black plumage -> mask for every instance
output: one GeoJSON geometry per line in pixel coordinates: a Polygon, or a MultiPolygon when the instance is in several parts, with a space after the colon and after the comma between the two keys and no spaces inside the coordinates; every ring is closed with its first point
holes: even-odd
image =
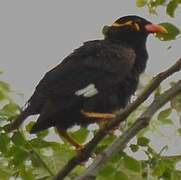
{"type": "Polygon", "coordinates": [[[53,126],[65,130],[70,127],[77,124],[78,125],[85,126],[98,120],[98,118],[86,116],[82,111],[86,112],[105,113],[111,113],[121,108],[125,108],[131,95],[134,94],[138,84],[140,75],[145,69],[148,56],[146,49],[146,39],[149,33],[166,31],[161,26],[155,25],[140,17],[136,16],[127,16],[119,19],[113,23],[113,25],[108,27],[105,35],[105,39],[90,41],[85,43],[62,61],[58,66],[46,73],[46,74],[40,82],[31,98],[29,99],[26,107],[13,123],[11,124],[10,129],[12,130],[18,128],[21,123],[30,115],[40,114],[39,118],[32,128],[31,133],[35,133],[53,126]]]}

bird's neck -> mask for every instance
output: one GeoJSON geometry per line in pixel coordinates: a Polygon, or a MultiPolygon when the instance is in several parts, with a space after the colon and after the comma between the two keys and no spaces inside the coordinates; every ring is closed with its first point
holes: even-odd
{"type": "Polygon", "coordinates": [[[143,73],[146,67],[146,63],[148,58],[148,54],[146,49],[146,45],[147,35],[143,36],[143,33],[142,35],[134,36],[120,36],[115,38],[113,37],[109,38],[105,38],[108,40],[121,45],[125,44],[125,45],[134,49],[136,55],[136,59],[134,68],[137,72],[138,74],[143,73]]]}

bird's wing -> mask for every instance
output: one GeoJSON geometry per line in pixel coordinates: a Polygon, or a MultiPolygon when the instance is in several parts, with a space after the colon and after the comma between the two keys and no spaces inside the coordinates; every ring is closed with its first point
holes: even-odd
{"type": "Polygon", "coordinates": [[[101,41],[92,41],[86,43],[81,47],[73,52],[71,55],[64,59],[62,63],[47,73],[43,79],[40,82],[36,89],[37,92],[41,92],[47,94],[54,95],[52,94],[59,95],[64,95],[73,93],[80,89],[84,88],[90,84],[96,84],[99,88],[104,87],[111,87],[115,83],[124,79],[128,75],[132,68],[134,64],[136,56],[134,51],[130,48],[122,46],[117,46],[113,44],[105,44],[101,41]]]}
{"type": "Polygon", "coordinates": [[[94,41],[84,44],[83,46],[76,50],[69,56],[59,65],[47,73],[41,81],[37,87],[34,95],[40,96],[42,94],[47,96],[46,102],[44,102],[44,106],[39,119],[40,120],[51,117],[54,113],[58,112],[64,108],[71,107],[73,103],[77,104],[81,101],[90,98],[96,94],[111,88],[115,85],[123,80],[130,72],[134,64],[136,58],[135,53],[132,49],[127,47],[110,44],[106,44],[100,41],[94,41]]]}
{"type": "MultiPolygon", "coordinates": [[[[108,88],[110,88],[124,79],[130,72],[135,62],[136,57],[135,53],[131,48],[111,43],[108,43],[103,41],[91,41],[86,43],[66,58],[65,58],[63,62],[53,69],[47,73],[37,86],[35,91],[29,102],[33,107],[37,107],[36,102],[42,108],[48,99],[54,98],[59,99],[69,96],[75,97],[82,92],[78,90],[84,90],[84,88],[91,87],[90,85],[94,86],[99,92],[104,91],[108,88]]],[[[68,107],[68,101],[67,104],[68,107]]]]}

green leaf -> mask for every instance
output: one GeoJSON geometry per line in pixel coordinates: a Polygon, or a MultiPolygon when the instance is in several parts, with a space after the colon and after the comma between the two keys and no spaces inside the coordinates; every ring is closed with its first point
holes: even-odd
{"type": "Polygon", "coordinates": [[[31,160],[32,165],[33,167],[39,169],[37,168],[42,166],[42,165],[40,161],[34,153],[32,153],[34,152],[30,153],[29,157],[31,160]]]}
{"type": "Polygon", "coordinates": [[[111,179],[116,180],[129,180],[129,179],[128,175],[121,171],[117,171],[111,179]]]}
{"type": "Polygon", "coordinates": [[[41,131],[37,133],[38,138],[45,138],[49,133],[48,129],[41,131]]]}
{"type": "Polygon", "coordinates": [[[165,125],[169,125],[170,123],[170,125],[174,123],[173,122],[171,119],[167,118],[165,119],[159,119],[160,122],[165,125]]]}
{"type": "Polygon", "coordinates": [[[175,13],[175,11],[178,6],[181,2],[180,0],[171,0],[168,4],[166,10],[167,14],[172,17],[174,17],[175,13]]]}
{"type": "Polygon", "coordinates": [[[109,162],[114,163],[112,164],[117,164],[119,161],[120,163],[120,161],[125,154],[124,152],[120,151],[118,152],[120,153],[116,153],[112,154],[112,155],[109,162]]]}
{"type": "Polygon", "coordinates": [[[11,101],[6,105],[4,106],[2,110],[5,112],[13,113],[17,113],[18,110],[19,112],[19,106],[15,103],[12,101],[11,101]]]}
{"type": "MultiPolygon", "coordinates": [[[[45,155],[46,152],[44,154],[40,154],[42,159],[43,159],[45,163],[46,161],[46,163],[53,173],[59,172],[57,171],[60,169],[64,166],[71,157],[75,154],[75,150],[74,150],[69,146],[62,144],[64,145],[61,145],[59,149],[55,150],[53,150],[51,155],[45,155]]],[[[38,162],[38,157],[37,160],[38,162]]],[[[37,161],[36,163],[38,163],[37,161]]]]}
{"type": "Polygon", "coordinates": [[[26,126],[26,128],[25,126],[26,131],[30,132],[32,128],[35,123],[36,122],[30,121],[26,126]]]}
{"type": "Polygon", "coordinates": [[[176,39],[176,38],[180,33],[180,29],[178,28],[174,25],[170,23],[166,22],[164,23],[160,23],[160,25],[161,25],[167,29],[167,33],[156,33],[156,37],[157,37],[162,41],[167,41],[176,39]]]}
{"type": "Polygon", "coordinates": [[[153,176],[157,176],[158,177],[162,175],[163,175],[163,174],[165,171],[167,167],[165,163],[163,161],[159,160],[153,170],[153,174],[152,172],[153,176]]]}
{"type": "Polygon", "coordinates": [[[131,143],[130,148],[132,152],[137,152],[139,150],[139,146],[134,144],[132,144],[131,143]]]}
{"type": "Polygon", "coordinates": [[[0,81],[0,91],[6,92],[10,92],[10,88],[9,84],[3,81],[0,81]]]}
{"type": "Polygon", "coordinates": [[[99,153],[105,149],[108,145],[114,141],[115,137],[114,135],[110,134],[108,134],[98,145],[95,150],[96,155],[98,153],[99,153]]]}
{"type": "Polygon", "coordinates": [[[178,129],[177,130],[177,131],[181,137],[181,128],[180,128],[178,129]]]}
{"type": "Polygon", "coordinates": [[[148,146],[148,145],[150,141],[148,138],[144,137],[139,137],[137,140],[137,144],[140,146],[148,146]]]}
{"type": "Polygon", "coordinates": [[[136,3],[137,7],[142,7],[146,5],[147,4],[147,0],[136,0],[136,3]]]}
{"type": "Polygon", "coordinates": [[[172,171],[171,175],[171,179],[174,180],[180,180],[181,178],[181,171],[175,170],[173,171],[172,171]]]}
{"type": "Polygon", "coordinates": [[[72,137],[76,139],[77,141],[81,143],[85,142],[86,139],[88,135],[88,130],[85,128],[80,128],[79,130],[73,133],[70,133],[72,137]]]}
{"type": "Polygon", "coordinates": [[[25,168],[20,168],[20,175],[23,180],[35,180],[35,179],[32,173],[32,169],[25,170],[25,168]]]}
{"type": "Polygon", "coordinates": [[[48,172],[43,168],[42,167],[40,168],[36,168],[33,170],[33,174],[36,180],[50,180],[53,178],[50,178],[50,176],[48,172]]]}
{"type": "Polygon", "coordinates": [[[34,138],[29,141],[29,142],[32,146],[37,148],[38,149],[45,148],[50,146],[50,143],[49,142],[39,138],[34,138]]]}
{"type": "Polygon", "coordinates": [[[80,173],[82,173],[84,169],[85,170],[85,167],[84,166],[77,166],[67,177],[67,178],[65,178],[65,180],[72,180],[72,179],[75,179],[78,175],[80,175],[80,173]],[[69,177],[69,178],[68,177],[69,177]],[[68,178],[68,179],[67,178],[68,178]]]}
{"type": "Polygon", "coordinates": [[[0,165],[0,178],[3,180],[8,180],[12,174],[11,170],[7,167],[1,167],[0,165]]]}
{"type": "Polygon", "coordinates": [[[27,144],[25,140],[20,132],[15,132],[12,137],[11,139],[14,144],[18,146],[27,146],[27,144]]]}
{"type": "Polygon", "coordinates": [[[174,179],[171,179],[171,174],[173,173],[169,170],[165,170],[165,171],[161,177],[165,180],[172,180],[174,179]]]}
{"type": "Polygon", "coordinates": [[[123,160],[124,164],[125,167],[130,170],[136,172],[140,172],[141,168],[140,162],[135,159],[132,157],[126,155],[123,160]]]}
{"type": "Polygon", "coordinates": [[[167,0],[156,0],[155,3],[158,7],[158,5],[163,5],[166,1],[167,0]]]}
{"type": "Polygon", "coordinates": [[[0,150],[2,153],[6,153],[10,140],[10,139],[7,134],[0,134],[0,150]]]}
{"type": "Polygon", "coordinates": [[[181,94],[178,95],[171,100],[171,107],[177,111],[177,112],[181,112],[181,94]]]}
{"type": "Polygon", "coordinates": [[[18,146],[17,145],[15,151],[12,161],[10,162],[16,166],[21,165],[22,165],[22,164],[29,156],[29,152],[23,148],[18,146]]]}
{"type": "Polygon", "coordinates": [[[109,164],[107,165],[101,170],[100,169],[99,175],[100,175],[106,178],[110,176],[115,172],[115,167],[114,169],[113,165],[109,164]]]}
{"type": "Polygon", "coordinates": [[[107,135],[100,143],[102,145],[107,145],[113,142],[115,138],[115,136],[111,134],[107,135]]]}
{"type": "Polygon", "coordinates": [[[154,8],[155,8],[160,5],[162,5],[167,1],[165,0],[151,0],[149,3],[149,7],[154,8]]]}
{"type": "Polygon", "coordinates": [[[15,118],[16,117],[19,110],[19,108],[17,104],[16,104],[12,101],[11,100],[8,104],[3,107],[0,111],[0,115],[2,119],[7,120],[11,120],[15,118]]]}
{"type": "Polygon", "coordinates": [[[159,86],[155,89],[154,94],[155,98],[156,97],[161,94],[161,90],[162,90],[161,86],[159,86]]]}
{"type": "Polygon", "coordinates": [[[158,120],[166,119],[170,114],[171,114],[172,110],[173,109],[170,108],[166,109],[162,111],[158,114],[158,120]]]}
{"type": "Polygon", "coordinates": [[[5,98],[6,100],[6,94],[1,91],[0,92],[0,101],[4,100],[5,98]]]}
{"type": "MultiPolygon", "coordinates": [[[[48,141],[42,139],[37,137],[38,138],[34,138],[29,141],[30,144],[35,148],[40,150],[42,148],[49,148],[47,147],[51,148],[56,151],[61,149],[62,147],[62,145],[56,142],[48,141]]],[[[64,144],[63,146],[66,148],[66,147],[64,144]]]]}
{"type": "Polygon", "coordinates": [[[109,26],[105,25],[102,29],[102,33],[104,36],[105,37],[106,37],[109,29],[109,26]]]}

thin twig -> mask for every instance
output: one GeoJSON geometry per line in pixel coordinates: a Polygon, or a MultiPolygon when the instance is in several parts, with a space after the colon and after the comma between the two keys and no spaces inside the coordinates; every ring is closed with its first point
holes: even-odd
{"type": "Polygon", "coordinates": [[[117,117],[113,120],[106,126],[98,131],[98,132],[93,139],[89,142],[78,156],[75,156],[71,159],[69,161],[58,173],[54,179],[55,180],[60,180],[62,179],[70,173],[80,162],[84,161],[89,158],[93,150],[100,141],[107,135],[108,131],[109,131],[126,119],[129,115],[131,113],[141,104],[146,100],[149,96],[160,84],[160,83],[174,73],[181,70],[181,57],[175,64],[168,69],[158,74],[149,84],[143,91],[137,99],[132,103],[124,110],[122,112],[118,113],[117,117]]]}
{"type": "Polygon", "coordinates": [[[80,175],[74,180],[86,180],[91,177],[93,179],[95,179],[97,174],[99,171],[106,163],[112,155],[119,151],[124,149],[126,145],[137,133],[148,125],[151,119],[156,112],[172,98],[176,96],[177,94],[181,92],[181,79],[175,86],[171,87],[171,88],[155,98],[153,102],[151,104],[141,115],[129,129],[123,133],[123,135],[119,137],[111,144],[101,153],[97,156],[93,163],[80,175]]]}

